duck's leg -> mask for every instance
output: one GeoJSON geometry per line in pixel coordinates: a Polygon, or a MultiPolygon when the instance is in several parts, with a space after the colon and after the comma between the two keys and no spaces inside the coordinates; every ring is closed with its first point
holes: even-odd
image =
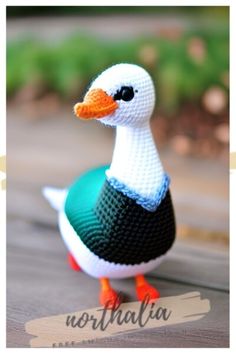
{"type": "Polygon", "coordinates": [[[143,300],[147,297],[149,301],[150,302],[151,302],[159,298],[160,296],[160,295],[159,291],[148,283],[143,275],[140,274],[135,277],[136,285],[136,291],[137,297],[139,301],[145,301],[143,300]]]}
{"type": "Polygon", "coordinates": [[[116,308],[119,305],[120,301],[118,294],[116,292],[111,286],[108,278],[100,278],[101,289],[99,298],[100,302],[101,305],[107,308],[112,309],[116,308]]]}
{"type": "Polygon", "coordinates": [[[72,255],[71,253],[68,253],[68,262],[72,270],[73,269],[75,271],[81,271],[81,268],[80,267],[73,256],[72,255]]]}

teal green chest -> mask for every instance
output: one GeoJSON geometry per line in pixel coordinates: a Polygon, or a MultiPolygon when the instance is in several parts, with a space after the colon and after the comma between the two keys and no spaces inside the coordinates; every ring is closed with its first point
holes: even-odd
{"type": "Polygon", "coordinates": [[[105,178],[105,171],[109,166],[105,166],[91,170],[82,176],[70,187],[65,205],[65,212],[70,223],[73,227],[78,236],[89,249],[99,257],[111,262],[122,264],[138,264],[152,260],[166,253],[173,243],[175,236],[175,219],[169,190],[155,212],[151,212],[146,210],[130,198],[113,188],[105,178]]]}

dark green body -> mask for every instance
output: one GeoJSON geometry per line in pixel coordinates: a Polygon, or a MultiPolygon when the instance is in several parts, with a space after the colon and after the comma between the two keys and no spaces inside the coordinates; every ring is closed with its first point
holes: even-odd
{"type": "Polygon", "coordinates": [[[155,212],[148,211],[138,204],[132,199],[113,188],[105,178],[105,171],[109,166],[106,166],[89,171],[82,176],[70,187],[65,206],[65,211],[69,221],[78,235],[86,246],[96,255],[110,262],[121,264],[132,265],[150,261],[166,253],[172,245],[175,238],[175,220],[170,193],[168,192],[155,212]]]}

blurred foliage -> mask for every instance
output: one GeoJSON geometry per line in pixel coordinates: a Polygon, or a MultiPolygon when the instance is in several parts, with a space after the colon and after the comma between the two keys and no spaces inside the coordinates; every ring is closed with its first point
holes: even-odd
{"type": "Polygon", "coordinates": [[[126,14],[130,15],[135,14],[175,14],[184,14],[198,16],[202,15],[209,16],[218,16],[228,18],[229,10],[229,6],[7,6],[7,18],[14,17],[41,16],[75,15],[97,15],[126,14]]]}
{"type": "Polygon", "coordinates": [[[180,33],[171,32],[159,37],[155,36],[124,41],[104,41],[87,35],[77,34],[58,44],[53,45],[33,39],[26,39],[7,43],[7,92],[9,98],[28,84],[39,88],[44,93],[54,91],[66,100],[77,99],[85,90],[90,80],[105,68],[115,63],[124,62],[136,63],[146,68],[153,77],[157,87],[158,106],[168,115],[176,111],[183,101],[195,101],[201,98],[204,92],[213,85],[217,85],[227,92],[229,86],[224,78],[228,75],[229,65],[229,35],[227,25],[225,29],[221,28],[213,31],[201,30],[196,30],[180,33]]]}

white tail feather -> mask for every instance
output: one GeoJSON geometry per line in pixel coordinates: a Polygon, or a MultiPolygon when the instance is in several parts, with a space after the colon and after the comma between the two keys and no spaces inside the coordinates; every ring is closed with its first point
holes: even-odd
{"type": "Polygon", "coordinates": [[[64,206],[65,199],[67,194],[67,190],[65,189],[59,189],[52,187],[45,187],[42,189],[42,193],[44,196],[48,201],[52,207],[53,208],[58,211],[62,210],[64,206]]]}

